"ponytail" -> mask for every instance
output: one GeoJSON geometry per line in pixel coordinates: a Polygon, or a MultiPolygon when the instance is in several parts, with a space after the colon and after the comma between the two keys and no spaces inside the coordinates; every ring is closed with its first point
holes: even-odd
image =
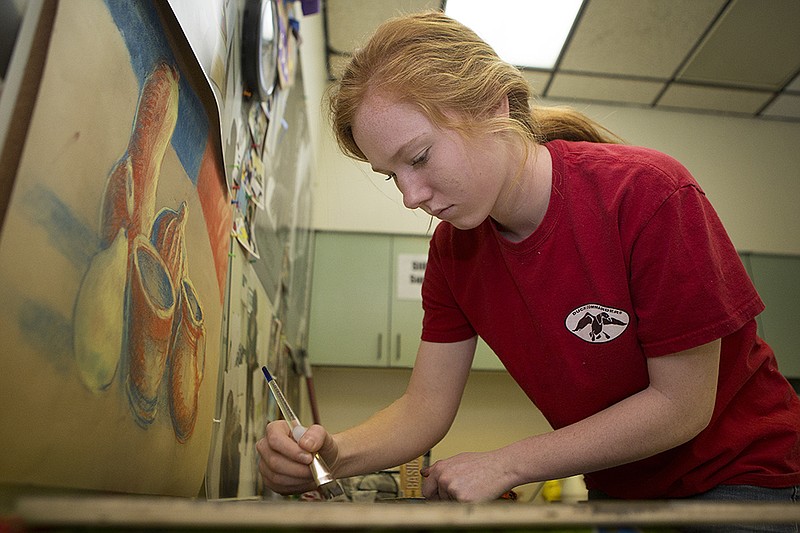
{"type": "Polygon", "coordinates": [[[571,108],[562,106],[550,107],[543,107],[535,106],[530,110],[535,130],[540,142],[545,142],[553,140],[580,141],[603,143],[623,143],[622,139],[608,129],[589,118],[585,115],[571,108]]]}

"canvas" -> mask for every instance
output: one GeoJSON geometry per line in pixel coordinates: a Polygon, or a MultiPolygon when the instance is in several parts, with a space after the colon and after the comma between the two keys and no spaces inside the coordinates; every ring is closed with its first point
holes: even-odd
{"type": "Polygon", "coordinates": [[[171,47],[153,2],[85,0],[59,3],[41,82],[0,239],[0,343],[1,438],[0,483],[55,486],[144,493],[195,496],[202,485],[211,439],[221,344],[220,337],[230,237],[230,207],[218,142],[212,134],[209,111],[191,74],[192,62],[171,47]]]}

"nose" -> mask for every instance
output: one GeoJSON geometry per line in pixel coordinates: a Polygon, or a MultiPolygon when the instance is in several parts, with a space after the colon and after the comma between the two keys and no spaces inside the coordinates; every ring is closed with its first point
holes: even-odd
{"type": "Polygon", "coordinates": [[[398,175],[396,179],[396,184],[403,197],[403,202],[406,207],[410,209],[415,209],[424,205],[427,201],[431,199],[432,191],[430,187],[418,176],[410,177],[407,175],[398,175]]]}

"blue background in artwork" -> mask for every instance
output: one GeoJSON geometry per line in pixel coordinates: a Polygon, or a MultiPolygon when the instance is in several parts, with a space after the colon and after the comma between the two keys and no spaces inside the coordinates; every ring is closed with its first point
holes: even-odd
{"type": "Polygon", "coordinates": [[[130,64],[138,80],[140,91],[147,76],[159,60],[165,60],[176,67],[180,71],[178,118],[171,142],[183,167],[193,184],[197,185],[197,178],[206,144],[209,124],[205,109],[178,66],[173,53],[165,36],[158,16],[151,2],[123,0],[105,0],[107,7],[127,46],[130,57],[130,64]]]}

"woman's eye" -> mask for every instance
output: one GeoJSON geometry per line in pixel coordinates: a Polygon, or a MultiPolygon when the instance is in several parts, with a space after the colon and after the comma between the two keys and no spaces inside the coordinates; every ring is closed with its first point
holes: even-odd
{"type": "Polygon", "coordinates": [[[417,166],[420,164],[424,164],[427,160],[428,158],[429,148],[420,153],[411,163],[411,166],[417,166]]]}

